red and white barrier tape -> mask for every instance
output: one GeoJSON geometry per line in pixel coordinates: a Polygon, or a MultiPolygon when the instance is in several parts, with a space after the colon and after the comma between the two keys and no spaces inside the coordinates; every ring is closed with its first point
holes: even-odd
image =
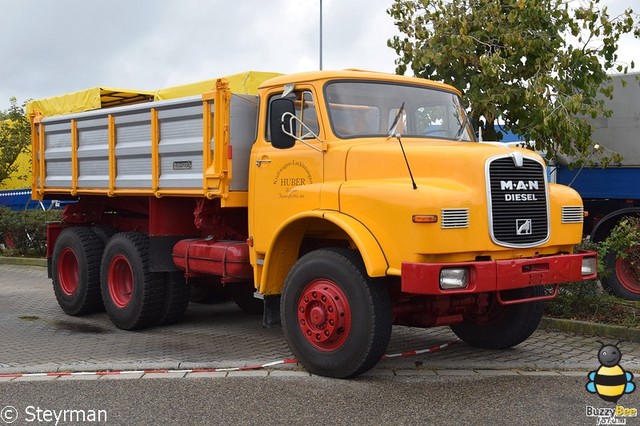
{"type": "Polygon", "coordinates": [[[383,355],[382,360],[397,358],[407,357],[429,353],[435,352],[450,346],[460,341],[460,339],[456,339],[452,341],[438,346],[420,350],[409,351],[395,354],[389,354],[383,355]]]}
{"type": "MultiPolygon", "coordinates": [[[[175,369],[156,369],[134,370],[112,371],[80,372],[58,372],[36,373],[10,373],[0,374],[0,378],[23,378],[46,377],[85,376],[104,376],[117,375],[140,374],[149,374],[158,373],[162,374],[171,373],[185,374],[194,373],[204,373],[227,372],[257,370],[287,364],[295,364],[299,362],[295,359],[286,359],[259,365],[238,367],[222,368],[175,369]]],[[[450,346],[459,341],[457,338],[456,340],[437,346],[426,349],[410,351],[394,354],[387,354],[382,356],[381,360],[386,360],[396,358],[408,357],[418,355],[435,352],[450,346]]]]}

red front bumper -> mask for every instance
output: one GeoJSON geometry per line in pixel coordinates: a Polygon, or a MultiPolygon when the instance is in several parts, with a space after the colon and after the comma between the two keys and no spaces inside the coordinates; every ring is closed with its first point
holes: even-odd
{"type": "Polygon", "coordinates": [[[454,263],[416,263],[404,262],[402,266],[401,287],[403,292],[407,293],[429,295],[446,295],[491,292],[541,285],[568,283],[595,279],[598,274],[582,275],[582,262],[585,257],[597,257],[596,252],[582,252],[574,254],[557,255],[534,258],[454,263]],[[462,268],[469,268],[469,285],[463,289],[445,290],[441,289],[439,283],[441,270],[445,268],[462,268]]]}

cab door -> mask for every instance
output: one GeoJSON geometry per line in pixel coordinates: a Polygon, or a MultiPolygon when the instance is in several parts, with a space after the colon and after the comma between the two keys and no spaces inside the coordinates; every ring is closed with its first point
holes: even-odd
{"type": "Polygon", "coordinates": [[[307,144],[297,141],[293,147],[288,149],[277,149],[272,146],[270,141],[269,116],[271,110],[269,106],[273,100],[283,97],[283,91],[273,91],[266,96],[266,113],[262,111],[258,137],[252,151],[252,161],[250,165],[249,216],[249,228],[250,240],[253,245],[252,256],[256,256],[254,264],[259,268],[278,229],[291,217],[301,212],[317,209],[320,204],[320,189],[323,179],[323,154],[318,136],[322,137],[322,128],[313,89],[309,87],[297,87],[293,92],[284,95],[293,99],[295,107],[295,115],[305,126],[297,125],[295,134],[307,144]]]}

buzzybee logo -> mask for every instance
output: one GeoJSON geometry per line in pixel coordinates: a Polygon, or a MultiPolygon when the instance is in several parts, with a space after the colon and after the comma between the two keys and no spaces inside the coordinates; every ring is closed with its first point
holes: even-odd
{"type": "Polygon", "coordinates": [[[603,400],[610,403],[616,403],[615,407],[600,407],[586,406],[586,417],[596,418],[596,425],[626,425],[628,418],[638,417],[638,409],[626,407],[618,404],[618,400],[624,395],[635,391],[636,386],[633,380],[633,373],[624,370],[619,364],[622,358],[621,352],[618,346],[621,342],[616,343],[615,345],[598,342],[601,346],[598,352],[598,359],[601,364],[599,368],[588,373],[588,381],[585,387],[588,392],[596,395],[603,400]]]}
{"type": "Polygon", "coordinates": [[[602,345],[598,353],[598,359],[601,365],[598,369],[588,373],[588,380],[586,387],[588,392],[597,394],[604,401],[616,403],[623,395],[632,393],[636,387],[633,381],[633,374],[624,370],[619,364],[622,358],[622,354],[618,346],[621,342],[619,342],[614,345],[597,342],[602,345]]]}

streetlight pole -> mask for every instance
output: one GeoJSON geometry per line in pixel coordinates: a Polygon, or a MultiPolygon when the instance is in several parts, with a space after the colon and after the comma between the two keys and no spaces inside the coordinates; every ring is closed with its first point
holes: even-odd
{"type": "Polygon", "coordinates": [[[320,13],[319,26],[320,24],[319,33],[319,69],[322,70],[323,68],[323,4],[322,0],[320,0],[320,13]]]}

